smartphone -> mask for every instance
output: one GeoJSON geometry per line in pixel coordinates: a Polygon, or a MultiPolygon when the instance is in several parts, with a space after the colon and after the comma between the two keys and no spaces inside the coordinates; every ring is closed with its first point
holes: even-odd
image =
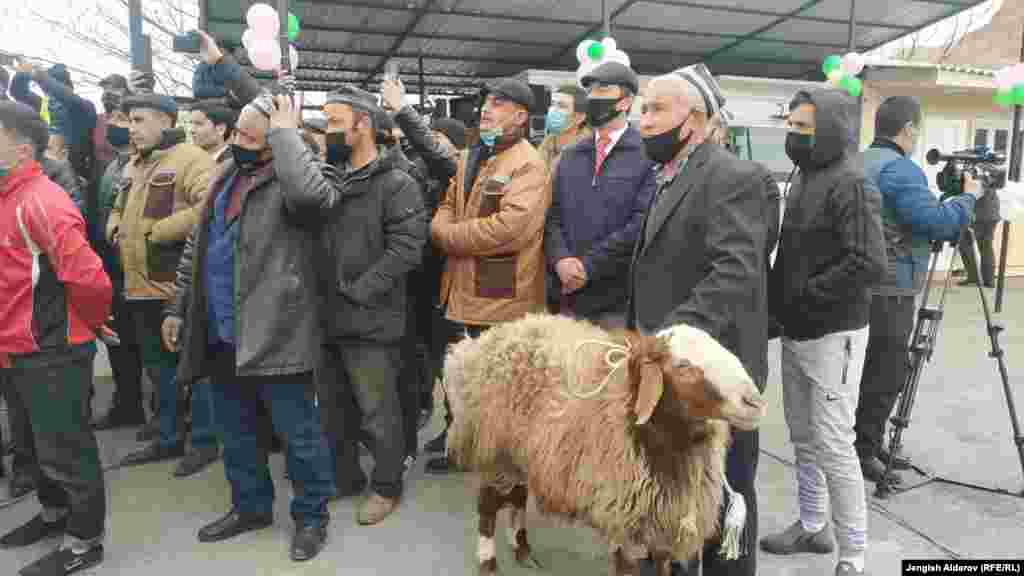
{"type": "Polygon", "coordinates": [[[195,31],[191,31],[184,34],[179,34],[174,36],[172,48],[174,52],[183,53],[193,53],[197,54],[200,52],[201,40],[199,34],[195,31]]]}

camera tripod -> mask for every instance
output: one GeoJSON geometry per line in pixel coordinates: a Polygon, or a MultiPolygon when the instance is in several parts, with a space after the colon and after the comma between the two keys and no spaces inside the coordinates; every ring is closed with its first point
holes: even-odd
{"type": "MultiPolygon", "coordinates": [[[[931,248],[932,253],[923,298],[910,342],[910,368],[894,415],[890,420],[889,443],[888,452],[883,459],[886,466],[882,481],[877,483],[875,497],[885,499],[890,495],[906,492],[933,482],[940,482],[995,493],[1024,497],[1024,490],[1017,494],[1004,489],[986,487],[943,478],[912,464],[908,459],[901,456],[903,431],[908,427],[924,365],[932,357],[940,324],[943,317],[945,300],[951,280],[951,265],[956,256],[956,242],[933,242],[931,248]],[[937,306],[929,306],[929,299],[936,267],[945,243],[954,248],[949,267],[942,286],[937,306]],[[894,469],[912,469],[924,477],[922,481],[913,484],[896,486],[890,478],[894,469]]],[[[978,269],[978,259],[976,254],[972,262],[964,262],[965,266],[972,265],[978,273],[978,291],[986,323],[986,329],[991,345],[990,357],[996,360],[1004,391],[1013,431],[1013,438],[1024,474],[1024,441],[1009,380],[1004,351],[999,344],[999,335],[1006,329],[993,321],[978,269]]],[[[965,227],[959,241],[969,241],[973,249],[976,244],[973,230],[965,227]]]]}

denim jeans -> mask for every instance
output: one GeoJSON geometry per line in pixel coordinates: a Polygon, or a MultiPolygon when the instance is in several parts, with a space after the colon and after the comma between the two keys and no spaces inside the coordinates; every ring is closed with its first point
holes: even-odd
{"type": "Polygon", "coordinates": [[[165,349],[162,342],[161,331],[163,301],[155,300],[129,302],[128,306],[134,322],[144,368],[153,386],[158,405],[159,443],[164,446],[171,446],[179,441],[181,415],[178,410],[181,392],[175,381],[178,355],[165,349]]]}
{"type": "Polygon", "coordinates": [[[291,504],[291,514],[297,525],[325,524],[328,520],[327,501],[336,493],[328,447],[321,431],[320,420],[315,406],[310,375],[293,375],[277,377],[243,377],[215,379],[211,384],[218,425],[222,435],[225,472],[232,489],[232,505],[238,512],[250,514],[271,514],[275,494],[267,463],[267,448],[260,440],[258,405],[262,402],[269,410],[274,428],[286,442],[287,467],[296,492],[291,504]]]}
{"type": "Polygon", "coordinates": [[[827,521],[827,511],[830,503],[841,557],[864,554],[867,544],[867,506],[864,482],[857,454],[854,447],[855,436],[854,427],[861,377],[869,335],[869,327],[858,330],[831,334],[816,340],[796,341],[782,337],[782,376],[785,417],[796,453],[800,519],[806,525],[824,525],[827,521]]]}
{"type": "Polygon", "coordinates": [[[214,423],[213,402],[211,383],[205,379],[197,382],[192,386],[191,411],[192,415],[191,424],[191,435],[190,442],[193,449],[217,448],[217,437],[214,423]]]}

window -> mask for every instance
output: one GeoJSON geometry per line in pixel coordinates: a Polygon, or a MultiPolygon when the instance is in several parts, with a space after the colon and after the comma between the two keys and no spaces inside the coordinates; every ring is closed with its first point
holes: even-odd
{"type": "Polygon", "coordinates": [[[765,166],[769,171],[784,178],[793,170],[793,164],[785,153],[786,128],[777,127],[732,127],[730,131],[729,140],[735,153],[740,157],[758,162],[765,166]]]}
{"type": "Polygon", "coordinates": [[[1002,129],[995,131],[994,144],[994,151],[1004,153],[1008,152],[1008,139],[1009,135],[1008,130],[1002,129]]]}
{"type": "Polygon", "coordinates": [[[982,129],[975,130],[974,147],[988,147],[988,130],[982,129]]]}

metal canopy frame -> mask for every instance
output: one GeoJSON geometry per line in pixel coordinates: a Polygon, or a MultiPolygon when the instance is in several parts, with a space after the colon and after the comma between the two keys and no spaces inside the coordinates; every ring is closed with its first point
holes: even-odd
{"type": "MultiPolygon", "coordinates": [[[[847,0],[733,0],[727,4],[716,0],[429,0],[290,0],[291,9],[302,21],[303,35],[294,43],[301,57],[297,77],[299,89],[328,90],[343,82],[376,86],[388,61],[397,60],[404,83],[437,93],[465,93],[477,90],[483,81],[517,74],[527,69],[576,70],[575,47],[586,38],[602,38],[610,29],[640,75],[661,74],[695,62],[707,62],[715,74],[821,80],[820,63],[826,54],[870,50],[980,4],[984,0],[888,0],[884,2],[847,0]]],[[[223,44],[237,45],[245,27],[244,14],[254,0],[231,3],[200,0],[200,19],[223,44]]]]}

